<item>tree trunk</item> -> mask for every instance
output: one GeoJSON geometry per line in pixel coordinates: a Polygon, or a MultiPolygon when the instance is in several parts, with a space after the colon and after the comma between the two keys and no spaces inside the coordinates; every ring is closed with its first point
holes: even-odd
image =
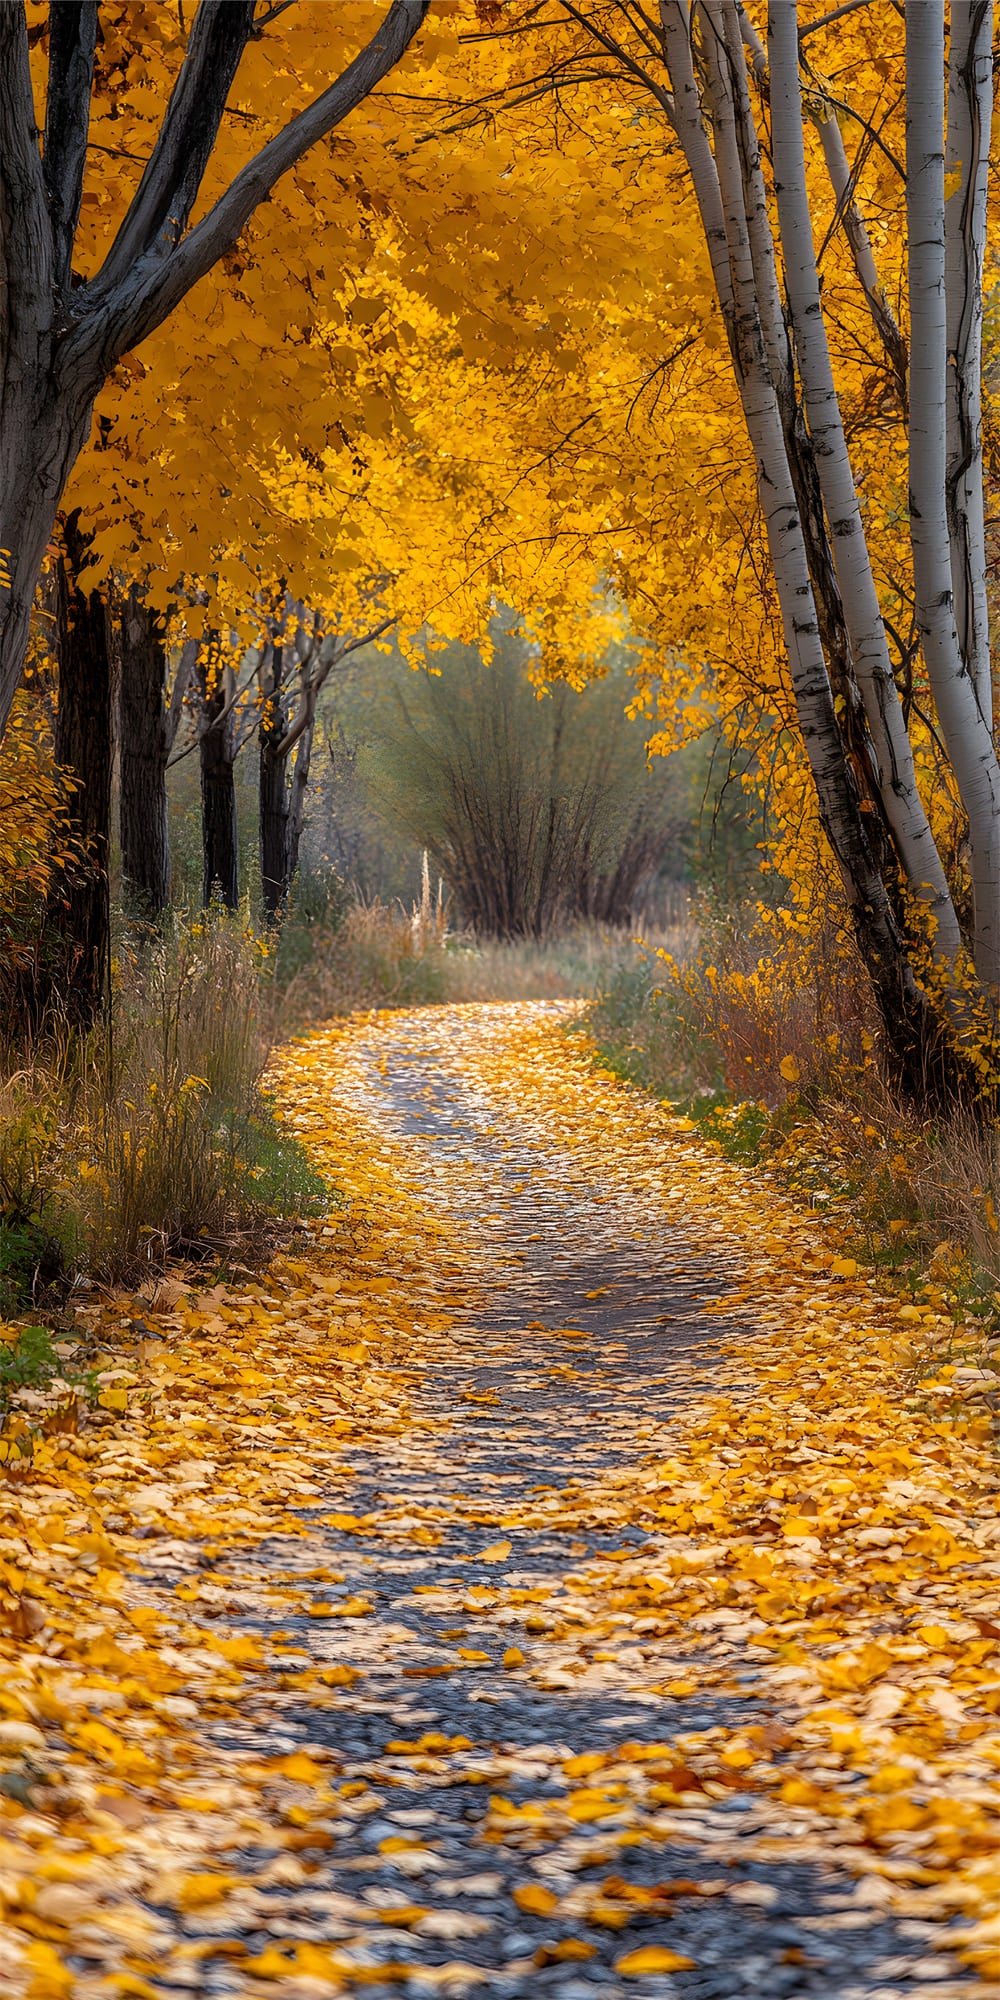
{"type": "Polygon", "coordinates": [[[123,901],[127,915],[153,921],[170,901],[170,875],[166,775],[169,736],[164,697],[166,661],[163,620],[144,603],[138,585],[131,584],[121,618],[122,662],[119,708],[120,830],[123,901]]]}
{"type": "Polygon", "coordinates": [[[62,492],[89,431],[94,389],[82,389],[78,397],[71,397],[57,387],[49,373],[38,381],[37,356],[33,354],[31,377],[9,366],[0,381],[0,741],[6,728],[13,700],[22,679],[36,588],[46,550],[52,538],[62,492]]]}
{"type": "Polygon", "coordinates": [[[288,848],[289,804],[286,777],[286,758],[281,752],[281,741],[286,729],[282,694],[284,647],[274,643],[269,671],[262,690],[264,705],[259,734],[259,850],[262,899],[267,920],[273,924],[281,909],[290,885],[288,848]]]}
{"type": "Polygon", "coordinates": [[[81,857],[61,878],[50,903],[50,926],[62,937],[61,967],[52,982],[74,1026],[89,1028],[101,1009],[109,969],[110,913],[108,865],[110,838],[112,756],[112,691],[107,606],[99,591],[87,592],[85,581],[87,538],[81,533],[76,512],[66,521],[65,550],[56,568],[56,647],[60,674],[55,735],[55,760],[68,777],[68,814],[71,834],[81,857]]]}
{"type": "Polygon", "coordinates": [[[974,908],[974,958],[979,980],[996,1003],[1000,982],[1000,770],[990,728],[956,624],[947,488],[948,384],[944,156],[944,0],[906,0],[907,97],[907,203],[911,337],[909,447],[910,515],[917,626],[942,733],[968,821],[974,908]]]}
{"type": "Polygon", "coordinates": [[[208,684],[209,666],[202,663],[197,671],[202,693],[202,727],[199,747],[200,759],[203,851],[203,901],[206,907],[217,893],[228,910],[236,910],[239,900],[238,865],[238,834],[232,745],[226,721],[222,720],[227,702],[226,678],[220,674],[210,693],[208,684]]]}
{"type": "Polygon", "coordinates": [[[881,801],[897,855],[912,889],[932,914],[932,947],[938,960],[953,966],[961,949],[960,930],[944,871],[917,786],[912,751],[896,687],[835,385],[823,315],[806,180],[796,7],[787,4],[770,9],[772,139],[777,202],[787,288],[810,437],[831,536],[833,556],[854,667],[862,695],[877,766],[881,801]]]}
{"type": "Polygon", "coordinates": [[[285,866],[286,870],[286,893],[291,887],[298,869],[300,844],[304,825],[305,805],[310,771],[312,747],[315,729],[316,694],[311,688],[306,695],[306,710],[305,725],[299,738],[291,781],[287,825],[285,866]]]}
{"type": "Polygon", "coordinates": [[[992,54],[993,0],[953,0],[949,41],[945,219],[948,376],[947,497],[956,624],[961,648],[985,722],[992,728],[993,708],[986,573],[981,397],[984,262],[986,250],[987,202],[993,91],[992,54]]]}

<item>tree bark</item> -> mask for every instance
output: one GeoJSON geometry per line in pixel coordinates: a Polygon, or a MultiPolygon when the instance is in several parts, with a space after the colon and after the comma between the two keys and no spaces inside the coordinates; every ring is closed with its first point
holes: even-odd
{"type": "Polygon", "coordinates": [[[945,251],[947,307],[948,409],[946,486],[956,624],[960,645],[985,722],[992,728],[993,706],[987,595],[982,433],[982,390],[983,273],[986,249],[987,200],[993,97],[992,52],[993,0],[952,0],[949,50],[946,154],[945,251]]]}
{"type": "Polygon", "coordinates": [[[229,697],[224,675],[209,684],[209,665],[202,663],[197,670],[202,693],[202,725],[199,747],[200,760],[203,854],[203,902],[207,907],[217,893],[229,911],[237,909],[239,900],[238,859],[238,831],[231,733],[222,717],[229,697]]]}
{"type": "Polygon", "coordinates": [[[299,737],[289,791],[289,798],[286,843],[286,893],[291,887],[298,870],[300,845],[304,824],[306,798],[310,773],[318,691],[311,688],[305,696],[306,710],[304,726],[299,737]]]}
{"type": "Polygon", "coordinates": [[[100,1013],[107,987],[110,940],[109,861],[112,758],[112,689],[107,606],[99,592],[85,588],[87,538],[81,533],[76,512],[65,523],[65,550],[56,567],[56,646],[60,674],[55,734],[55,760],[67,777],[69,827],[81,859],[63,874],[50,904],[50,927],[61,936],[60,963],[50,998],[58,998],[73,1026],[88,1029],[100,1013]]]}
{"type": "Polygon", "coordinates": [[[119,705],[120,831],[123,903],[128,916],[154,921],[170,900],[170,865],[166,778],[169,733],[165,699],[166,655],[163,620],[145,604],[138,585],[131,584],[121,616],[122,659],[119,705]]]}
{"type": "Polygon", "coordinates": [[[282,686],[284,665],[284,648],[279,642],[270,645],[271,658],[262,689],[264,706],[259,735],[259,849],[262,898],[266,917],[272,923],[276,920],[286,898],[291,878],[288,853],[289,804],[286,777],[286,759],[281,750],[285,726],[282,686]]]}
{"type": "Polygon", "coordinates": [[[787,290],[811,441],[831,535],[833,555],[855,671],[862,695],[877,765],[880,795],[897,854],[914,893],[932,916],[932,950],[941,963],[953,966],[961,949],[960,930],[945,874],[917,786],[912,750],[896,688],[832,368],[823,313],[807,189],[799,60],[797,7],[792,0],[780,0],[769,9],[772,139],[777,203],[787,290]]]}
{"type": "Polygon", "coordinates": [[[1000,985],[1000,770],[991,733],[956,625],[947,497],[948,375],[944,160],[944,0],[906,0],[907,103],[907,205],[911,336],[909,448],[910,517],[917,625],[942,733],[968,821],[974,909],[974,959],[979,980],[995,1002],[1000,985]]]}

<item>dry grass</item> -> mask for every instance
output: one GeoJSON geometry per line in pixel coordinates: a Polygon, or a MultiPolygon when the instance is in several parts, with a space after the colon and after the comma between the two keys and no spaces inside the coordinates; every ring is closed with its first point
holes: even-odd
{"type": "Polygon", "coordinates": [[[0,1075],[0,1306],[8,1309],[83,1271],[109,1280],[129,1277],[175,1253],[228,1255],[238,1242],[243,1254],[265,1235],[276,1211],[325,1195],[293,1145],[278,1134],[260,1085],[266,1050],[259,1026],[259,952],[237,921],[215,916],[194,926],[178,922],[168,937],[118,964],[111,1034],[103,1028],[85,1040],[53,1031],[38,1046],[21,1050],[0,1075]]]}
{"type": "Polygon", "coordinates": [[[766,1165],[810,1204],[841,1220],[846,1244],[906,1287],[944,1299],[992,1330],[1000,1303],[1000,1135],[995,1124],[965,1109],[934,1117],[900,1098],[881,1059],[879,1025],[862,970],[842,934],[832,925],[804,934],[777,915],[761,926],[751,912],[707,927],[703,945],[665,957],[640,952],[605,985],[588,1018],[603,1058],[628,1078],[685,1109],[728,1157],[766,1165]]]}
{"type": "MultiPolygon", "coordinates": [[[[577,924],[544,943],[479,941],[468,933],[449,930],[446,913],[427,903],[408,914],[399,906],[355,904],[337,926],[317,926],[306,962],[286,981],[273,988],[270,1021],[275,1038],[313,1022],[366,1008],[539,998],[590,998],[635,951],[629,935],[594,924],[577,924]]],[[[694,935],[687,915],[667,932],[656,933],[675,949],[694,935]]]]}

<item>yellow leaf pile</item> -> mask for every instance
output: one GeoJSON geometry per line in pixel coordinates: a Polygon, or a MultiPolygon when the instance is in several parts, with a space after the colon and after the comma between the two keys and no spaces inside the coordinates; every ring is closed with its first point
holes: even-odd
{"type": "MultiPolygon", "coordinates": [[[[549,1005],[360,1018],[284,1050],[272,1077],[286,1116],[345,1200],[250,1282],[200,1286],[190,1277],[85,1309],[91,1337],[128,1378],[125,1408],[99,1401],[79,1432],[40,1437],[32,1464],[5,1479],[0,1558],[0,1989],[13,2000],[153,1993],[221,1952],[238,1991],[338,1992],[403,1976],[401,1938],[479,1937],[477,1963],[491,1963],[490,1923],[435,1898],[435,1828],[420,1811],[373,1840],[400,1885],[380,1903],[363,1900],[358,1876],[334,1877],[330,1939],[281,1927],[268,1893],[301,1888],[349,1815],[406,1786],[481,1785],[483,1852],[511,1859],[511,1906],[546,1927],[532,1964],[555,1965],[611,1947],[622,1979],[686,1970],[692,1959],[661,1936],[682,1899],[713,1895],[767,1907],[769,1888],[728,1871],[754,1857],[840,1865],[880,1909],[908,1921],[961,1920],[947,1935],[986,1982],[1000,1977],[1000,1547],[997,1472],[984,1405],[939,1363],[928,1377],[906,1311],[825,1240],[823,1222],[702,1147],[685,1122],[594,1070],[589,1049],[549,1005]],[[469,1336],[495,1267],[497,1179],[428,1136],[395,1136],[370,1081],[381,1049],[403,1034],[456,1095],[469,1085],[489,1108],[498,1160],[511,1140],[570,1162],[574,1185],[614,1204],[643,1240],[659,1230],[727,1270],[698,1312],[717,1353],[714,1394],[688,1380],[669,1431],[647,1421],[624,1378],[608,1389],[607,1417],[630,1424],[634,1451],[612,1470],[503,1494],[407,1491],[407,1468],[464,1451],[463,1426],[505,1425],[504,1403],[434,1413],[434,1363],[469,1336]],[[355,1778],[319,1738],[295,1748],[280,1725],[284,1703],[349,1706],[374,1660],[395,1665],[399,1690],[454,1674],[483,1693],[522,1677],[550,1693],[643,1693],[649,1732],[566,1755],[565,1747],[497,1748],[487,1705],[481,1741],[416,1725],[355,1778]],[[413,1597],[448,1619],[435,1652],[381,1608],[381,1542],[413,1550],[413,1597]],[[691,1878],[632,1881],[629,1851],[685,1842],[691,1878]],[[397,1498],[360,1505],[349,1454],[362,1446],[392,1470],[397,1498]],[[457,1522],[486,1575],[420,1571],[457,1522]],[[684,1731],[685,1700],[724,1691],[736,1721],[684,1731]],[[700,1828],[737,1791],[753,1809],[712,1829],[710,1873],[698,1864],[700,1828]],[[565,1543],[563,1568],[524,1576],[534,1533],[565,1543]]],[[[576,1393],[561,1358],[607,1337],[537,1324],[514,1336],[510,1365],[558,1365],[562,1397],[576,1393]]]]}

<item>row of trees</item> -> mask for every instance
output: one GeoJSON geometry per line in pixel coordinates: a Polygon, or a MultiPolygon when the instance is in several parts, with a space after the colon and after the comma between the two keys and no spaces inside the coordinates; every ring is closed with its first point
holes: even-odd
{"type": "Polygon", "coordinates": [[[229,635],[185,639],[169,653],[166,617],[151,607],[139,585],[89,588],[87,541],[74,511],[62,525],[62,545],[45,578],[49,658],[36,677],[45,685],[54,666],[52,750],[64,792],[64,857],[49,890],[49,929],[58,933],[62,948],[41,954],[35,1007],[57,997],[79,1023],[91,1021],[105,993],[111,930],[110,869],[114,770],[118,775],[118,824],[122,906],[127,917],[155,924],[172,899],[167,776],[173,762],[196,755],[200,776],[203,897],[236,908],[240,896],[234,767],[238,754],[256,741],[259,776],[259,842],[262,903],[269,921],[280,917],[298,866],[319,698],[330,672],[359,644],[322,632],[319,617],[286,600],[267,621],[262,645],[246,651],[229,635]]]}
{"type": "MultiPolygon", "coordinates": [[[[955,1082],[994,1018],[1000,969],[1000,774],[992,741],[981,400],[984,276],[993,80],[990,0],[912,0],[893,10],[815,0],[663,0],[656,11],[629,0],[463,0],[426,24],[423,0],[392,0],[372,36],[370,6],[201,1],[192,22],[150,0],[140,52],[126,0],[30,2],[0,11],[0,169],[14,196],[0,219],[10,283],[2,361],[0,715],[7,714],[23,663],[31,606],[57,507],[77,507],[94,583],[141,576],[150,613],[177,603],[191,639],[232,630],[266,656],[274,604],[318,605],[322,631],[358,635],[384,616],[463,637],[498,596],[529,613],[550,670],[586,659],[596,576],[612,584],[651,643],[635,668],[675,686],[671,743],[706,685],[737,745],[763,745],[784,825],[781,864],[801,886],[833,864],[901,1072],[914,1090],[955,1082]],[[834,50],[849,96],[825,76],[834,50]]],[[[221,728],[229,696],[205,683],[221,728]]]]}

